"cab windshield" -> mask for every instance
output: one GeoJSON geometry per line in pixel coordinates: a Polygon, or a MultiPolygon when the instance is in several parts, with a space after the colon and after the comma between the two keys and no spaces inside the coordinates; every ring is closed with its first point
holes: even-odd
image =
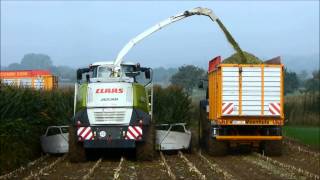
{"type": "MultiPolygon", "coordinates": [[[[106,78],[110,77],[112,73],[112,69],[110,67],[106,66],[94,66],[92,72],[93,70],[92,78],[106,78]]],[[[130,65],[121,65],[121,74],[122,74],[127,77],[134,77],[138,74],[132,72],[134,72],[134,66],[130,65]]]]}
{"type": "Polygon", "coordinates": [[[110,67],[104,66],[97,66],[93,68],[93,73],[92,77],[95,78],[103,78],[110,77],[111,73],[112,73],[112,69],[110,67]]]}
{"type": "MultiPolygon", "coordinates": [[[[146,79],[145,77],[145,73],[141,73],[141,71],[137,70],[135,66],[133,65],[121,65],[121,69],[119,75],[118,73],[118,77],[126,77],[132,79],[133,82],[136,82],[142,84],[148,84],[150,81],[150,79],[146,79]]],[[[100,65],[102,66],[92,66],[92,71],[91,69],[92,75],[89,77],[92,78],[108,78],[112,77],[112,68],[108,66],[100,65]]]]}

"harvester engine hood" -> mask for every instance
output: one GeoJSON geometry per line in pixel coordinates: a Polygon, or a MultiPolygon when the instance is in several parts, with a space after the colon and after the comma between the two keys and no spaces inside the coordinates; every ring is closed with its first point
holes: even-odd
{"type": "Polygon", "coordinates": [[[111,124],[129,124],[131,117],[132,113],[133,101],[133,92],[131,83],[116,82],[112,83],[89,83],[88,87],[87,102],[87,112],[90,124],[100,125],[111,124]]]}
{"type": "Polygon", "coordinates": [[[88,108],[101,107],[132,107],[133,105],[133,95],[132,84],[130,83],[126,83],[117,82],[113,83],[92,83],[88,84],[87,106],[88,108]]]}

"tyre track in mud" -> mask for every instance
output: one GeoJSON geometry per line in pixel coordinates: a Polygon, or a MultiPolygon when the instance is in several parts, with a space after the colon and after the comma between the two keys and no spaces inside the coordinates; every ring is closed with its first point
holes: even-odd
{"type": "Polygon", "coordinates": [[[119,172],[119,178],[116,178],[116,175],[114,176],[115,178],[113,179],[130,180],[135,180],[139,179],[137,177],[136,167],[136,163],[134,161],[126,160],[128,159],[123,159],[123,164],[122,162],[121,168],[119,172]]]}
{"type": "Polygon", "coordinates": [[[172,170],[168,164],[162,152],[160,152],[160,155],[162,163],[166,169],[168,175],[172,180],[176,180],[176,176],[174,174],[172,170]]]}
{"type": "Polygon", "coordinates": [[[283,141],[283,145],[290,149],[290,150],[297,151],[300,153],[302,153],[306,154],[310,156],[319,158],[320,156],[320,152],[312,149],[306,145],[300,144],[294,140],[290,139],[287,137],[285,137],[283,141]]]}
{"type": "Polygon", "coordinates": [[[129,157],[128,159],[121,156],[112,156],[108,158],[102,158],[82,163],[70,163],[66,156],[44,156],[32,162],[27,165],[0,177],[0,179],[105,179],[144,180],[153,179],[157,180],[180,179],[187,179],[191,180],[196,179],[286,179],[319,179],[319,173],[320,165],[319,152],[307,148],[291,142],[284,141],[283,148],[283,155],[279,157],[267,157],[257,153],[241,154],[234,153],[221,157],[213,157],[201,152],[190,154],[179,152],[174,154],[162,153],[152,161],[137,161],[129,157]]]}
{"type": "Polygon", "coordinates": [[[56,160],[59,157],[57,157],[46,155],[43,156],[29,163],[25,166],[23,166],[11,172],[1,176],[0,177],[1,180],[4,179],[21,179],[26,177],[32,173],[33,175],[36,171],[37,173],[42,167],[46,166],[56,160]]]}
{"type": "Polygon", "coordinates": [[[64,161],[66,159],[67,155],[66,154],[58,158],[44,166],[36,172],[32,172],[31,170],[31,172],[28,176],[23,178],[24,180],[35,179],[40,179],[38,178],[46,173],[44,172],[51,170],[53,168],[62,161],[64,161]]]}
{"type": "Polygon", "coordinates": [[[207,179],[205,175],[201,172],[199,170],[184,154],[180,151],[178,153],[180,158],[188,165],[190,171],[194,172],[198,177],[201,180],[205,180],[207,179]]]}
{"type": "Polygon", "coordinates": [[[319,175],[312,173],[304,169],[298,168],[294,166],[289,164],[283,163],[274,159],[275,158],[265,156],[257,153],[253,153],[253,155],[257,158],[262,160],[269,164],[269,166],[275,166],[279,169],[283,169],[288,172],[294,174],[291,176],[295,179],[320,179],[319,176],[319,175]]]}
{"type": "Polygon", "coordinates": [[[86,174],[88,174],[90,170],[94,165],[97,161],[91,161],[75,163],[71,163],[68,158],[64,158],[64,159],[57,163],[51,168],[44,171],[36,178],[39,179],[49,179],[47,180],[54,179],[79,179],[83,178],[86,174]]]}
{"type": "Polygon", "coordinates": [[[152,161],[137,162],[136,165],[136,170],[137,176],[139,180],[150,180],[148,179],[157,180],[164,180],[175,179],[171,177],[167,171],[166,166],[162,160],[161,161],[160,157],[155,157],[157,158],[152,161]]]}
{"type": "Polygon", "coordinates": [[[187,155],[187,156],[190,160],[192,162],[200,169],[201,169],[208,179],[210,179],[213,177],[215,177],[215,179],[228,179],[230,180],[235,179],[232,175],[223,169],[217,164],[212,161],[208,160],[205,156],[202,155],[201,151],[199,151],[196,156],[191,155],[187,155]]]}
{"type": "Polygon", "coordinates": [[[250,161],[248,161],[244,158],[251,157],[252,157],[256,160],[263,163],[264,161],[249,154],[241,155],[243,154],[233,154],[221,157],[214,157],[204,154],[202,155],[209,160],[211,162],[216,164],[224,171],[228,174],[229,174],[236,179],[241,179],[245,180],[250,179],[266,179],[267,176],[269,180],[270,179],[276,179],[274,180],[282,179],[286,179],[288,178],[279,177],[279,175],[270,169],[269,169],[264,166],[258,166],[250,161]]]}
{"type": "Polygon", "coordinates": [[[266,161],[258,156],[244,156],[241,158],[245,161],[254,165],[258,168],[265,169],[272,173],[273,174],[278,176],[280,180],[281,179],[301,179],[301,178],[305,179],[305,177],[301,177],[294,172],[290,170],[284,168],[280,166],[273,164],[268,161],[266,161]]]}
{"type": "Polygon", "coordinates": [[[117,159],[103,159],[99,165],[100,166],[97,166],[94,172],[88,179],[102,180],[111,180],[116,179],[117,174],[119,174],[119,170],[120,172],[122,168],[122,165],[121,158],[117,159]]]}
{"type": "Polygon", "coordinates": [[[170,155],[172,154],[164,154],[165,161],[166,161],[171,170],[175,177],[175,179],[179,179],[194,180],[198,180],[199,178],[199,174],[192,168],[180,157],[176,154],[170,155]]]}
{"type": "Polygon", "coordinates": [[[100,164],[102,160],[102,158],[100,158],[94,165],[92,168],[91,167],[89,171],[85,176],[84,175],[82,179],[85,180],[89,179],[92,174],[93,176],[93,174],[95,170],[100,164]]]}
{"type": "Polygon", "coordinates": [[[319,153],[314,152],[295,144],[283,142],[283,155],[278,157],[270,157],[270,158],[280,162],[286,164],[296,167],[297,169],[301,168],[299,169],[305,170],[311,173],[315,174],[319,176],[320,174],[320,158],[319,153]]]}

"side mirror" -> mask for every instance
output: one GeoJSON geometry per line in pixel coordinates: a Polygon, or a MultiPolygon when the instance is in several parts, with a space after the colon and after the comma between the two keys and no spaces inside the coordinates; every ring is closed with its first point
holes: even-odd
{"type": "Polygon", "coordinates": [[[83,69],[78,69],[77,72],[77,81],[83,80],[82,79],[82,74],[85,73],[89,72],[91,70],[88,68],[81,68],[83,69]]]}
{"type": "Polygon", "coordinates": [[[134,71],[140,71],[140,64],[138,62],[134,67],[134,71]]]}
{"type": "Polygon", "coordinates": [[[143,73],[145,73],[145,77],[146,79],[150,79],[151,78],[151,74],[150,69],[147,70],[143,73]]]}
{"type": "Polygon", "coordinates": [[[80,81],[82,78],[82,73],[81,69],[78,69],[77,72],[77,81],[80,81]]]}
{"type": "Polygon", "coordinates": [[[90,81],[90,77],[89,74],[86,74],[86,81],[89,82],[90,81]]]}

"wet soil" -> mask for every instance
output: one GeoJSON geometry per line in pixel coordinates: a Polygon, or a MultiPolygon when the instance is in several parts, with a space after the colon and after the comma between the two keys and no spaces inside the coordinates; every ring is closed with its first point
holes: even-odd
{"type": "MultiPolygon", "coordinates": [[[[116,152],[112,153],[108,152],[101,155],[97,154],[95,158],[82,163],[70,163],[67,158],[50,167],[51,164],[60,158],[59,156],[51,156],[30,166],[23,170],[14,174],[8,179],[22,179],[33,174],[38,174],[41,169],[48,167],[41,175],[36,177],[36,179],[81,179],[86,176],[98,161],[101,157],[102,160],[93,171],[88,179],[115,179],[134,180],[146,180],[150,179],[161,180],[166,180],[171,179],[168,172],[169,167],[176,179],[181,179],[194,180],[199,179],[199,174],[204,175],[205,179],[223,179],[229,177],[236,179],[309,179],[297,170],[285,168],[279,165],[269,162],[252,152],[232,152],[225,156],[221,157],[212,157],[205,153],[202,153],[203,159],[196,150],[192,153],[182,152],[183,154],[190,163],[187,163],[185,159],[181,158],[177,152],[164,153],[165,160],[168,166],[167,168],[162,159],[158,156],[152,161],[138,161],[132,156],[132,152],[128,154],[123,154],[116,152]],[[121,164],[121,168],[118,172],[119,176],[116,176],[116,172],[119,167],[121,157],[124,159],[121,164]],[[198,172],[194,172],[195,167],[198,172]]],[[[292,146],[299,146],[299,144],[292,144],[284,143],[283,148],[283,155],[279,157],[270,157],[271,159],[286,165],[289,165],[301,170],[309,172],[319,177],[320,173],[320,160],[319,151],[305,147],[300,152],[297,148],[292,146]]]]}

